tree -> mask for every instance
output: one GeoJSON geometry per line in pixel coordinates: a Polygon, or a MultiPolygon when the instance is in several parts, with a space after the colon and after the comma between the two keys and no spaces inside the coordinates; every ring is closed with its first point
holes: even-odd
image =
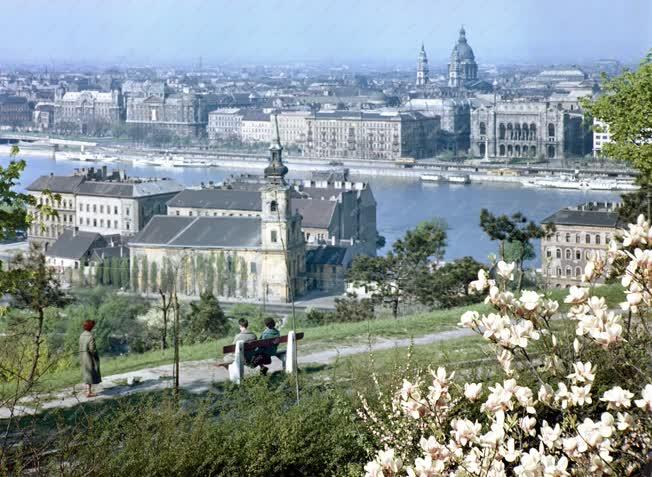
{"type": "Polygon", "coordinates": [[[26,380],[27,387],[31,387],[36,377],[36,372],[39,364],[41,347],[43,340],[43,335],[46,307],[61,307],[70,301],[69,297],[62,291],[55,271],[47,265],[46,259],[39,246],[32,243],[26,256],[19,254],[11,262],[12,269],[16,272],[10,281],[6,282],[2,276],[2,287],[13,297],[16,307],[25,309],[34,313],[36,321],[36,327],[33,333],[33,357],[31,367],[26,380]]]}
{"type": "Polygon", "coordinates": [[[102,284],[106,286],[111,285],[111,275],[112,259],[109,257],[103,260],[102,265],[102,284]]]}
{"type": "Polygon", "coordinates": [[[230,327],[229,322],[221,308],[217,299],[212,293],[201,293],[199,302],[192,302],[190,305],[190,311],[187,316],[183,328],[185,342],[200,342],[225,336],[228,332],[230,327]]]}
{"type": "Polygon", "coordinates": [[[131,274],[131,284],[132,288],[135,292],[139,290],[139,272],[138,261],[139,261],[137,256],[134,256],[133,259],[131,274]]]}
{"type": "Polygon", "coordinates": [[[128,257],[124,257],[120,260],[121,276],[121,286],[127,288],[129,285],[129,259],[128,257]]]}
{"type": "Polygon", "coordinates": [[[122,279],[121,269],[122,261],[119,257],[112,258],[110,263],[111,267],[111,281],[113,286],[119,288],[123,286],[122,279]]]}
{"type": "Polygon", "coordinates": [[[156,262],[152,262],[150,266],[150,276],[149,280],[151,288],[151,290],[154,294],[158,289],[159,287],[158,274],[157,264],[156,262]]]}
{"type": "Polygon", "coordinates": [[[372,296],[377,303],[384,303],[391,307],[393,317],[397,317],[400,303],[410,297],[416,295],[416,277],[436,267],[437,263],[443,258],[447,239],[446,224],[441,220],[437,219],[420,223],[415,229],[407,232],[404,238],[397,240],[393,245],[392,250],[385,256],[374,257],[362,256],[356,257],[349,272],[348,279],[358,286],[366,285],[373,289],[372,296]]]}
{"type": "MultiPolygon", "coordinates": [[[[603,77],[603,94],[595,100],[585,99],[581,101],[582,107],[591,115],[607,125],[611,141],[602,145],[602,152],[605,156],[630,163],[638,172],[637,183],[642,187],[639,191],[623,195],[623,204],[619,212],[625,222],[636,222],[636,216],[642,213],[650,215],[650,205],[652,201],[652,49],[641,63],[637,71],[626,71],[620,76],[610,79],[603,77]]],[[[601,132],[603,128],[597,125],[594,130],[601,132]]]]}
{"type": "Polygon", "coordinates": [[[480,225],[490,239],[499,241],[499,259],[505,261],[506,259],[506,245],[510,244],[510,254],[516,254],[514,258],[518,268],[518,274],[517,289],[520,290],[522,285],[523,269],[524,261],[534,258],[534,252],[533,247],[530,241],[534,239],[539,239],[550,236],[555,230],[554,225],[546,224],[541,226],[532,221],[529,221],[520,211],[510,216],[504,215],[497,216],[493,214],[486,209],[482,209],[480,215],[480,225]]]}
{"type": "Polygon", "coordinates": [[[416,293],[418,301],[423,304],[431,306],[435,305],[444,308],[460,306],[478,301],[478,295],[469,294],[468,284],[478,277],[478,271],[484,266],[471,257],[464,257],[445,264],[437,269],[419,274],[416,284],[416,293]]]}
{"type": "Polygon", "coordinates": [[[149,292],[148,281],[148,263],[147,256],[143,256],[141,259],[141,264],[142,270],[141,275],[140,290],[145,293],[149,292]]]}

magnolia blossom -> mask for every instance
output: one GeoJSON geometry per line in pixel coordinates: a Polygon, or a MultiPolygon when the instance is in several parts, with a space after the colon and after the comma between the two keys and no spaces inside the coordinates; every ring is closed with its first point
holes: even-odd
{"type": "Polygon", "coordinates": [[[525,434],[532,436],[536,435],[536,418],[532,417],[525,416],[519,420],[519,426],[525,434]]]}
{"type": "Polygon", "coordinates": [[[420,447],[424,450],[425,454],[429,455],[432,459],[444,462],[448,460],[451,454],[451,452],[446,445],[441,444],[436,440],[434,436],[431,436],[427,439],[421,437],[420,443],[420,447]]]}
{"type": "Polygon", "coordinates": [[[480,398],[482,387],[482,383],[465,383],[464,388],[464,395],[469,401],[474,401],[480,398]]]}
{"type": "Polygon", "coordinates": [[[518,476],[527,477],[540,477],[542,474],[542,465],[540,452],[536,449],[532,448],[527,453],[523,453],[520,458],[520,465],[514,468],[514,474],[518,476]]]}
{"type": "Polygon", "coordinates": [[[595,273],[596,269],[595,264],[593,260],[589,260],[585,266],[584,271],[584,272],[581,277],[582,282],[589,282],[596,278],[595,273]]]}
{"type": "Polygon", "coordinates": [[[617,429],[620,431],[624,431],[630,428],[634,425],[634,419],[632,415],[626,412],[622,413],[620,411],[617,415],[617,429]]]}
{"type": "Polygon", "coordinates": [[[544,420],[540,429],[540,440],[547,448],[554,449],[560,445],[559,440],[561,436],[561,429],[559,423],[556,424],[554,428],[549,425],[547,421],[544,420]]]}
{"type": "Polygon", "coordinates": [[[569,294],[564,300],[565,303],[576,304],[584,303],[589,297],[589,289],[584,287],[571,286],[569,290],[569,294]]]}
{"type": "Polygon", "coordinates": [[[501,260],[497,265],[497,274],[507,281],[512,281],[514,278],[513,272],[516,264],[512,262],[508,264],[501,260]]]}
{"type": "Polygon", "coordinates": [[[652,384],[647,384],[641,393],[642,399],[635,401],[636,406],[648,412],[652,412],[652,384]]]}
{"type": "Polygon", "coordinates": [[[528,311],[532,311],[536,310],[540,303],[541,296],[538,292],[532,291],[527,290],[523,291],[519,299],[520,302],[524,309],[528,311]]]}
{"type": "Polygon", "coordinates": [[[481,315],[476,311],[469,310],[462,314],[460,321],[459,326],[468,328],[475,327],[481,315]]]}
{"type": "Polygon", "coordinates": [[[481,425],[477,421],[473,422],[467,419],[456,419],[451,422],[452,431],[450,432],[454,439],[459,445],[464,446],[470,443],[476,442],[481,431],[481,425]]]}
{"type": "Polygon", "coordinates": [[[472,293],[479,292],[483,292],[488,286],[493,285],[494,281],[489,279],[488,275],[486,271],[481,268],[478,272],[478,279],[470,283],[469,287],[469,291],[472,293]]]}
{"type": "Polygon", "coordinates": [[[593,383],[595,376],[595,370],[591,363],[592,362],[581,363],[583,362],[579,361],[573,364],[574,372],[568,375],[567,377],[576,383],[593,383]]]}
{"type": "Polygon", "coordinates": [[[380,450],[373,461],[368,463],[364,468],[365,472],[365,477],[388,477],[396,475],[403,467],[402,458],[395,456],[395,450],[390,448],[386,450],[380,450]]]}
{"type": "Polygon", "coordinates": [[[543,467],[543,477],[566,477],[571,475],[567,470],[569,462],[567,457],[563,456],[556,460],[554,456],[546,455],[541,455],[541,463],[543,467]]]}
{"type": "Polygon", "coordinates": [[[635,395],[629,391],[624,389],[619,386],[616,386],[605,392],[600,400],[608,403],[607,407],[608,409],[621,408],[626,408],[630,407],[631,403],[631,398],[635,395]]]}

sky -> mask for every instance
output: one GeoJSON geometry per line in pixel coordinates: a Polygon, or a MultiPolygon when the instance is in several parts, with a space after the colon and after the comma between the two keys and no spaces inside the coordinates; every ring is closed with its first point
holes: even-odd
{"type": "Polygon", "coordinates": [[[70,62],[152,64],[196,63],[201,55],[204,64],[251,64],[303,62],[332,64],[414,62],[422,40],[432,65],[446,64],[462,24],[479,63],[532,63],[541,64],[589,62],[601,58],[614,58],[626,63],[637,63],[652,46],[652,0],[256,0],[1,0],[0,62],[47,63],[70,62]]]}

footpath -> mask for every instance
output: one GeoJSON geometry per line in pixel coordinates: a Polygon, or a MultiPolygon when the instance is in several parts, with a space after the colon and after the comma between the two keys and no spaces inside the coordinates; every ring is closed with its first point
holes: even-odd
{"type": "MultiPolygon", "coordinates": [[[[156,391],[172,387],[172,364],[148,368],[103,377],[103,382],[94,388],[97,396],[89,399],[85,396],[82,384],[42,396],[31,396],[22,400],[13,412],[15,416],[34,414],[50,409],[72,407],[82,403],[104,400],[127,396],[138,393],[156,391]]],[[[309,364],[326,365],[333,362],[338,358],[367,353],[371,351],[379,351],[409,347],[412,343],[416,346],[425,345],[473,335],[469,329],[456,329],[425,335],[411,339],[387,339],[379,338],[369,344],[335,347],[331,349],[302,355],[302,348],[299,341],[298,354],[299,366],[309,364]]],[[[214,383],[228,381],[228,372],[225,368],[216,366],[219,359],[180,362],[179,383],[181,388],[191,393],[203,393],[209,391],[214,383]]],[[[270,366],[270,372],[282,371],[281,361],[275,358],[270,366]]],[[[9,417],[11,411],[7,408],[0,408],[0,419],[9,417]]],[[[245,368],[245,374],[250,375],[259,371],[245,368]]]]}

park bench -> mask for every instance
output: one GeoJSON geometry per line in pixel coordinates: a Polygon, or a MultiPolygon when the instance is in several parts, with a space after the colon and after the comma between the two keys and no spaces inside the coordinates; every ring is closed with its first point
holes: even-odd
{"type": "Polygon", "coordinates": [[[262,340],[242,341],[229,345],[223,347],[223,354],[235,353],[234,361],[230,363],[219,363],[218,366],[226,367],[229,371],[229,379],[234,382],[239,383],[244,374],[245,358],[245,351],[251,351],[260,348],[266,348],[285,343],[287,343],[287,349],[282,351],[276,351],[275,356],[281,360],[286,373],[292,373],[296,371],[297,363],[296,342],[304,337],[304,332],[296,333],[292,330],[285,336],[281,336],[262,340]]]}

